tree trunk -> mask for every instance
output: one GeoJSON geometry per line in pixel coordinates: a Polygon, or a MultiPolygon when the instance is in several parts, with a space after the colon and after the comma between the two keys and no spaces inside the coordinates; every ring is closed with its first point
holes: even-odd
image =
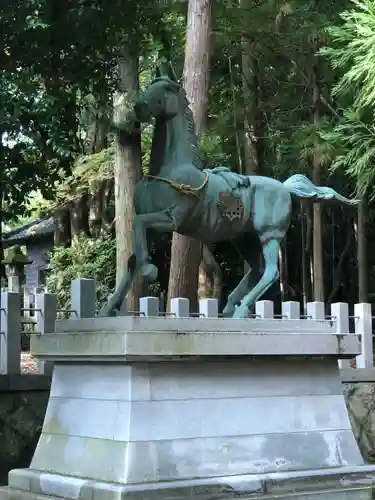
{"type": "MultiPolygon", "coordinates": [[[[194,117],[197,135],[200,135],[204,130],[207,114],[210,45],[211,29],[211,0],[189,0],[188,11],[187,37],[185,51],[184,78],[184,85],[194,117]]],[[[202,253],[199,241],[174,233],[172,238],[171,263],[168,291],[168,305],[172,297],[184,297],[189,299],[192,311],[196,310],[197,302],[199,267],[202,253]]]]}
{"type": "Polygon", "coordinates": [[[357,248],[358,281],[358,302],[363,303],[368,302],[368,276],[367,253],[366,230],[366,203],[364,198],[358,206],[358,213],[356,230],[357,248]]]}
{"type": "Polygon", "coordinates": [[[185,50],[184,75],[184,86],[194,117],[197,136],[199,136],[204,133],[206,126],[208,102],[208,89],[210,64],[211,44],[211,25],[212,19],[211,4],[211,0],[189,0],[187,27],[187,36],[185,50]]]}
{"type": "Polygon", "coordinates": [[[71,241],[71,232],[70,215],[70,211],[68,206],[62,206],[54,212],[55,227],[54,236],[54,247],[66,247],[70,245],[71,241]]]}
{"type": "Polygon", "coordinates": [[[90,123],[88,131],[88,154],[94,154],[100,152],[108,146],[108,121],[103,119],[105,113],[103,109],[99,109],[95,112],[90,115],[90,123]]]}
{"type": "MultiPolygon", "coordinates": [[[[244,130],[244,173],[255,175],[261,173],[262,169],[264,145],[264,126],[261,111],[261,98],[260,71],[259,62],[256,52],[256,41],[251,38],[251,34],[242,37],[242,76],[243,84],[244,118],[243,122],[244,130]]],[[[249,0],[240,0],[240,6],[244,12],[248,12],[249,6],[249,0]]]]}
{"type": "Polygon", "coordinates": [[[103,207],[103,188],[104,186],[103,181],[99,180],[100,181],[93,181],[90,186],[90,192],[88,204],[89,206],[89,229],[91,237],[95,238],[99,237],[102,231],[102,225],[103,217],[102,219],[103,207]]]}
{"type": "Polygon", "coordinates": [[[101,230],[101,235],[115,234],[114,228],[115,216],[115,207],[114,186],[115,184],[113,179],[107,179],[103,181],[102,193],[102,197],[101,230]]]}
{"type": "MultiPolygon", "coordinates": [[[[324,282],[323,259],[323,245],[322,241],[323,237],[322,216],[321,204],[315,203],[313,207],[313,289],[314,301],[324,302],[324,282]]],[[[316,179],[313,183],[317,184],[316,179]]],[[[317,177],[313,176],[314,180],[317,177]]]]}
{"type": "Polygon", "coordinates": [[[301,239],[302,279],[303,302],[304,310],[307,311],[307,303],[312,301],[312,284],[310,268],[311,266],[311,245],[312,224],[311,211],[310,206],[304,204],[300,201],[301,239]]]}
{"type": "MultiPolygon", "coordinates": [[[[114,95],[113,101],[114,111],[114,123],[119,126],[115,141],[115,210],[116,232],[116,285],[118,285],[123,275],[127,270],[127,261],[133,251],[133,239],[132,226],[135,213],[133,204],[136,183],[141,178],[141,147],[139,130],[128,131],[121,128],[121,124],[125,124],[139,88],[138,69],[138,55],[136,51],[124,46],[118,61],[118,90],[114,95]]],[[[129,293],[123,308],[134,311],[139,309],[139,299],[141,288],[140,279],[137,279],[129,293]]]]}
{"type": "MultiPolygon", "coordinates": [[[[256,40],[251,38],[252,34],[249,33],[242,37],[242,76],[243,94],[244,110],[243,127],[244,161],[243,163],[244,169],[243,173],[249,175],[258,175],[263,171],[264,142],[264,128],[263,119],[260,108],[261,104],[261,93],[262,93],[259,61],[256,52],[256,40]]],[[[245,18],[253,4],[252,0],[240,0],[240,8],[243,10],[245,18]]],[[[249,272],[249,265],[245,260],[244,265],[244,273],[249,272]]],[[[262,265],[262,257],[260,254],[259,259],[260,265],[262,265]]],[[[282,282],[280,278],[280,287],[282,282]]]]}
{"type": "Polygon", "coordinates": [[[212,252],[207,245],[203,245],[202,252],[202,258],[199,270],[199,277],[198,298],[201,299],[209,297],[219,299],[221,294],[222,284],[222,271],[220,266],[214,257],[212,252]]]}
{"type": "MultiPolygon", "coordinates": [[[[318,203],[314,203],[313,208],[313,285],[314,301],[324,302],[324,279],[323,244],[322,204],[318,203]]],[[[314,62],[312,72],[312,94],[313,122],[315,127],[319,127],[320,116],[319,111],[321,99],[320,94],[318,68],[318,63],[316,53],[318,47],[314,45],[312,55],[314,62]]],[[[321,159],[319,153],[317,142],[312,160],[312,166],[313,170],[312,175],[313,181],[316,185],[320,185],[321,175],[321,159]]]]}
{"type": "Polygon", "coordinates": [[[89,216],[88,197],[88,193],[84,192],[81,196],[73,200],[70,204],[70,212],[71,234],[72,239],[82,233],[89,235],[89,216]]]}
{"type": "MultiPolygon", "coordinates": [[[[7,220],[5,208],[5,187],[6,185],[4,171],[5,168],[2,168],[0,174],[0,228],[0,286],[2,286],[2,280],[6,281],[7,277],[6,275],[5,266],[2,262],[5,258],[4,251],[2,233],[3,233],[4,225],[7,220]]],[[[4,157],[3,151],[4,147],[1,140],[0,143],[0,158],[3,159],[4,157]]],[[[2,137],[5,130],[4,126],[0,124],[0,137],[2,137]]]]}
{"type": "Polygon", "coordinates": [[[353,237],[353,233],[351,231],[347,231],[346,240],[345,246],[341,252],[340,256],[333,274],[334,274],[333,285],[332,289],[328,297],[327,302],[327,309],[329,309],[331,305],[335,300],[336,297],[340,290],[343,285],[343,273],[346,261],[350,251],[353,237]]]}
{"type": "Polygon", "coordinates": [[[238,111],[236,97],[236,84],[233,72],[232,56],[228,56],[228,68],[230,76],[230,82],[232,93],[231,91],[232,97],[232,106],[233,124],[235,135],[236,149],[237,155],[238,169],[239,173],[243,173],[242,143],[241,144],[238,123],[238,111]]]}

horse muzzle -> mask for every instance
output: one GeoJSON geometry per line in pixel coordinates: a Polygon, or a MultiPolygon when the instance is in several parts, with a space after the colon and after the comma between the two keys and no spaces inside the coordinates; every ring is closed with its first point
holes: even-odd
{"type": "Polygon", "coordinates": [[[139,101],[135,103],[134,107],[134,111],[137,118],[141,123],[147,123],[151,121],[152,117],[149,107],[147,104],[141,101],[139,101]]]}

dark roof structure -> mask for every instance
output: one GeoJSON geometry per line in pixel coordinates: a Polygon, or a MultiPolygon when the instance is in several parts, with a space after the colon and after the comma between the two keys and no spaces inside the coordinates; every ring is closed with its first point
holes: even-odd
{"type": "Polygon", "coordinates": [[[47,217],[40,218],[7,232],[2,235],[2,244],[4,248],[19,244],[24,244],[31,241],[47,239],[53,235],[54,231],[54,218],[50,216],[45,216],[47,217]]]}

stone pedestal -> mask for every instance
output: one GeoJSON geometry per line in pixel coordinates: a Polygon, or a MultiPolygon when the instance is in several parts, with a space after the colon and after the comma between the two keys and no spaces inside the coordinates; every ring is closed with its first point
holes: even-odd
{"type": "Polygon", "coordinates": [[[146,318],[118,317],[57,322],[57,332],[32,338],[32,351],[40,359],[54,362],[53,382],[42,434],[29,469],[10,471],[8,487],[0,490],[0,499],[35,500],[64,498],[71,500],[110,500],[130,498],[148,499],[225,498],[299,498],[307,500],[319,492],[327,499],[370,499],[370,490],[357,488],[372,484],[375,467],[365,465],[352,432],[343,396],[337,360],[357,355],[361,348],[356,335],[337,335],[329,322],[302,320],[246,320],[146,318]]]}

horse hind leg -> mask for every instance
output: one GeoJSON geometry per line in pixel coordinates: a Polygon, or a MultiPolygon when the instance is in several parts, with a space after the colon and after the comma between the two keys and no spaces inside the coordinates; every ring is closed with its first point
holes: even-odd
{"type": "Polygon", "coordinates": [[[236,309],[236,305],[239,304],[250,288],[255,281],[254,276],[258,274],[258,270],[251,267],[234,290],[229,294],[227,302],[223,310],[223,315],[226,317],[232,317],[234,314],[236,309]]]}
{"type": "Polygon", "coordinates": [[[235,289],[229,294],[226,305],[223,310],[223,315],[226,317],[232,317],[235,311],[236,305],[239,305],[241,301],[251,287],[255,285],[259,279],[260,275],[259,262],[260,253],[258,253],[258,247],[256,253],[247,247],[241,248],[235,243],[235,247],[249,265],[249,269],[235,289]]]}
{"type": "Polygon", "coordinates": [[[236,307],[233,318],[245,318],[249,317],[249,309],[272,285],[278,279],[279,275],[278,261],[280,245],[284,235],[277,234],[277,236],[271,235],[261,237],[262,246],[262,250],[264,258],[265,268],[262,277],[250,292],[245,295],[240,305],[236,307]]]}

